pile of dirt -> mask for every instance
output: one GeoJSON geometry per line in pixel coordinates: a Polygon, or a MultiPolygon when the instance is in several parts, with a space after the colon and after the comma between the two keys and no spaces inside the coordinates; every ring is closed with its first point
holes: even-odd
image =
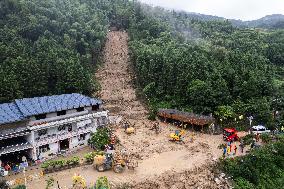
{"type": "Polygon", "coordinates": [[[104,63],[102,67],[98,69],[96,77],[100,84],[102,89],[100,93],[100,97],[104,102],[104,107],[110,111],[110,115],[119,115],[126,119],[134,118],[135,120],[140,119],[145,119],[147,111],[137,99],[135,91],[133,87],[133,77],[130,71],[129,57],[128,52],[128,34],[123,31],[118,31],[114,32],[108,32],[106,44],[104,50],[104,63]]]}
{"type": "MultiPolygon", "coordinates": [[[[208,189],[206,188],[215,189],[227,189],[232,188],[230,183],[223,173],[222,174],[218,174],[213,171],[214,167],[211,165],[203,165],[192,170],[188,170],[180,172],[172,171],[168,171],[159,176],[144,180],[143,182],[131,183],[132,184],[127,183],[123,184],[133,189],[150,189],[154,188],[159,189],[186,189],[191,188],[208,189]]],[[[115,187],[118,188],[120,187],[115,187]]]]}
{"type": "Polygon", "coordinates": [[[154,177],[147,179],[142,182],[124,183],[113,187],[117,189],[124,187],[124,188],[139,189],[153,189],[151,188],[160,189],[190,189],[194,188],[203,189],[227,189],[232,188],[231,184],[227,178],[224,173],[217,173],[213,171],[217,169],[212,165],[203,165],[193,169],[180,172],[174,171],[168,171],[159,176],[154,177]]]}

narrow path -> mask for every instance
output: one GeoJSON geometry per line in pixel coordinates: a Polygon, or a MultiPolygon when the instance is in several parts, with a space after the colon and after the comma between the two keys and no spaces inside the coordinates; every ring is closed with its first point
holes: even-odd
{"type": "Polygon", "coordinates": [[[138,101],[132,84],[133,80],[129,69],[128,42],[128,33],[121,31],[114,31],[108,33],[105,47],[104,52],[104,64],[102,68],[98,69],[96,76],[100,84],[102,89],[100,94],[101,98],[104,102],[104,107],[110,111],[110,115],[120,115],[124,118],[129,119],[133,118],[135,119],[139,118],[144,119],[147,112],[140,102],[138,101]]]}

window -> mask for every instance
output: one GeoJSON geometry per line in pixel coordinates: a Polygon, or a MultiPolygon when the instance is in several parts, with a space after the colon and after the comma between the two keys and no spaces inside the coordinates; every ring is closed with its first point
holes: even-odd
{"type": "Polygon", "coordinates": [[[46,119],[44,118],[46,118],[46,114],[38,114],[40,115],[35,115],[36,120],[46,119]]]}
{"type": "Polygon", "coordinates": [[[78,107],[80,108],[76,108],[77,112],[81,112],[84,111],[84,107],[78,107]]]}
{"type": "Polygon", "coordinates": [[[66,115],[66,110],[61,110],[63,111],[58,111],[57,113],[57,117],[58,116],[66,115]]]}
{"type": "Polygon", "coordinates": [[[87,135],[85,132],[84,134],[80,134],[79,139],[78,137],[78,141],[81,141],[86,139],[86,135],[87,135]]]}
{"type": "Polygon", "coordinates": [[[46,135],[47,133],[47,129],[41,129],[43,130],[39,130],[38,133],[39,136],[46,135]]]}
{"type": "Polygon", "coordinates": [[[92,110],[95,111],[99,110],[99,104],[94,105],[92,106],[92,110]]]}
{"type": "Polygon", "coordinates": [[[71,132],[72,130],[72,125],[70,123],[68,126],[68,132],[71,132]]]}
{"type": "Polygon", "coordinates": [[[58,131],[66,130],[65,129],[65,125],[61,125],[58,127],[58,131]]]}
{"type": "Polygon", "coordinates": [[[42,152],[46,152],[50,150],[49,144],[44,145],[39,147],[39,152],[41,153],[42,152]]]}

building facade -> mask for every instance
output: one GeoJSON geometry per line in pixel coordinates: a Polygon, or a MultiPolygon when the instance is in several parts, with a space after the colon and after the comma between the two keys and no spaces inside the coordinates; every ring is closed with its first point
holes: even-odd
{"type": "Polygon", "coordinates": [[[106,125],[108,121],[108,112],[102,108],[102,101],[79,94],[66,94],[62,95],[58,95],[15,100],[15,102],[10,103],[0,104],[0,158],[2,162],[14,158],[18,159],[26,155],[29,159],[38,160],[47,159],[62,151],[71,150],[75,150],[83,146],[86,146],[91,133],[95,132],[98,127],[102,127],[106,125]]]}

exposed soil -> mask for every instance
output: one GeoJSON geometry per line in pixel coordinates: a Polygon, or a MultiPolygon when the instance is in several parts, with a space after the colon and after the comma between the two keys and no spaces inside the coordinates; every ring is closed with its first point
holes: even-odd
{"type": "MultiPolygon", "coordinates": [[[[122,188],[147,189],[157,188],[161,189],[208,188],[229,188],[229,184],[225,178],[219,178],[219,173],[215,173],[214,165],[216,161],[222,154],[222,150],[216,148],[222,141],[222,135],[209,135],[187,130],[185,136],[185,144],[180,144],[169,141],[169,134],[178,128],[174,126],[166,123],[160,123],[161,129],[161,133],[157,134],[153,131],[148,129],[154,124],[147,119],[147,110],[137,98],[133,84],[133,78],[130,68],[127,43],[128,41],[128,36],[126,32],[118,31],[108,32],[107,40],[104,52],[104,63],[102,67],[98,69],[96,76],[101,85],[101,89],[100,97],[104,102],[105,109],[109,110],[110,115],[124,120],[128,120],[134,126],[136,130],[135,134],[129,135],[126,134],[120,124],[116,124],[112,126],[114,131],[125,149],[139,162],[139,166],[134,170],[126,170],[121,174],[117,174],[110,170],[102,173],[98,172],[90,165],[85,166],[50,174],[48,175],[59,181],[60,186],[65,186],[70,187],[72,182],[72,177],[75,173],[80,174],[84,177],[89,185],[94,183],[99,176],[107,176],[113,188],[122,188]],[[193,141],[189,140],[193,137],[193,141]]],[[[28,189],[34,189],[45,188],[40,186],[45,186],[45,178],[32,181],[28,185],[28,189]]]]}

